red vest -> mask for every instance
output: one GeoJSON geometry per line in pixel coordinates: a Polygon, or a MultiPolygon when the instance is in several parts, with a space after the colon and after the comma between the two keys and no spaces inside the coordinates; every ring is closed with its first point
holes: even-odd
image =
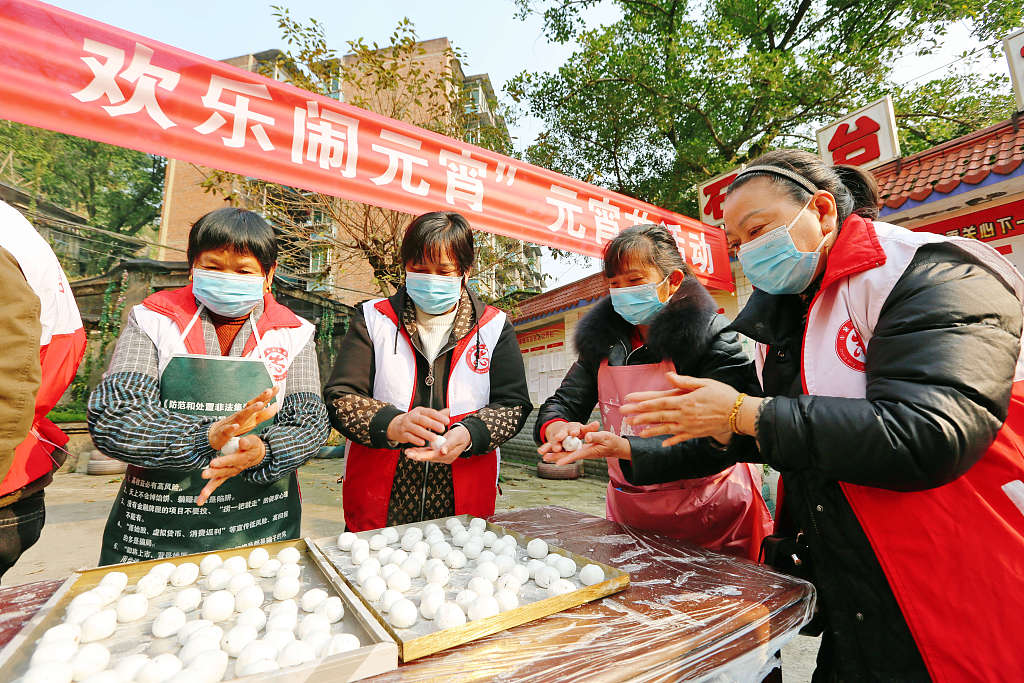
{"type": "MultiPolygon", "coordinates": [[[[364,317],[375,355],[374,397],[407,411],[415,405],[416,370],[415,353],[411,340],[387,298],[363,303],[364,317]],[[395,334],[399,329],[401,340],[395,346],[395,334]]],[[[350,441],[347,448],[342,498],[346,528],[355,532],[385,527],[393,482],[399,457],[404,457],[400,450],[371,448],[350,441]]],[[[490,358],[504,325],[505,315],[498,309],[488,306],[476,327],[460,340],[453,350],[447,386],[446,405],[451,411],[452,422],[487,405],[490,385],[489,368],[490,358]],[[475,347],[478,330],[481,348],[475,347]]],[[[494,513],[498,470],[498,453],[492,451],[485,454],[455,460],[451,465],[455,500],[455,514],[468,514],[486,518],[494,513]]]]}
{"type": "MultiPolygon", "coordinates": [[[[991,446],[973,468],[951,483],[925,491],[902,492],[845,483],[840,484],[878,559],[932,678],[938,681],[1012,680],[1024,673],[1024,648],[1019,641],[1020,624],[1024,624],[1024,508],[1014,503],[1006,486],[1024,479],[1024,364],[1019,358],[1007,420],[991,446]]],[[[948,239],[853,217],[846,221],[829,259],[821,288],[810,307],[804,339],[802,376],[806,394],[864,398],[866,383],[863,359],[884,301],[920,246],[948,239]]],[[[950,240],[991,267],[1016,289],[1019,298],[1024,294],[1024,280],[1012,265],[985,244],[972,240],[950,240]]]]}

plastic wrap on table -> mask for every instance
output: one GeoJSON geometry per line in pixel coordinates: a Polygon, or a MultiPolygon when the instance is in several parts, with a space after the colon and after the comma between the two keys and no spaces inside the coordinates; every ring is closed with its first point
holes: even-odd
{"type": "Polygon", "coordinates": [[[469,681],[500,680],[533,681],[676,681],[680,680],[759,681],[774,665],[777,650],[812,619],[815,602],[814,588],[807,583],[742,559],[714,553],[677,541],[563,508],[549,507],[499,513],[490,520],[630,572],[631,582],[628,590],[567,611],[558,613],[407,664],[375,680],[400,681],[452,680],[469,681]]]}

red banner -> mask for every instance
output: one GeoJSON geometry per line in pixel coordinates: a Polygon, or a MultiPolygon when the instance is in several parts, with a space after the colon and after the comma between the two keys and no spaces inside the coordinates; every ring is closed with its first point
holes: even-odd
{"type": "Polygon", "coordinates": [[[619,230],[638,223],[662,223],[672,230],[683,254],[705,284],[730,291],[734,289],[723,232],[689,218],[520,161],[212,60],[32,0],[0,0],[0,117],[31,125],[413,214],[450,209],[466,215],[477,229],[596,257],[619,230]]]}
{"type": "Polygon", "coordinates": [[[970,238],[985,241],[1024,235],[1024,199],[1012,202],[913,228],[916,231],[925,231],[949,236],[970,238]]]}

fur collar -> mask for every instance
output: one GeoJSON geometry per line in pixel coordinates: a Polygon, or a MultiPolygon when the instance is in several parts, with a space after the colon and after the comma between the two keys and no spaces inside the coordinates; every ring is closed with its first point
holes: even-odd
{"type": "MultiPolygon", "coordinates": [[[[717,313],[717,304],[701,283],[692,277],[687,277],[650,326],[647,347],[662,358],[671,359],[679,369],[692,367],[704,354],[709,344],[724,325],[717,313]]],[[[580,355],[590,362],[599,362],[608,357],[611,348],[623,342],[629,349],[632,326],[614,311],[610,296],[606,296],[578,323],[574,336],[575,346],[580,355]]]]}

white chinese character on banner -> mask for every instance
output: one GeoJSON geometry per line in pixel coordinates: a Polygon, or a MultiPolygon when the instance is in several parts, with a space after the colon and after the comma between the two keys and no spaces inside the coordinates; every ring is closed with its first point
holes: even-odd
{"type": "Polygon", "coordinates": [[[205,122],[194,128],[198,132],[205,135],[218,131],[227,121],[219,112],[231,115],[233,121],[230,137],[222,137],[223,144],[228,147],[239,148],[244,147],[247,127],[263,151],[270,151],[274,149],[262,124],[273,126],[275,121],[272,117],[248,110],[251,97],[272,100],[267,85],[233,80],[214,74],[211,78],[207,92],[201,99],[204,106],[215,111],[205,122]],[[226,92],[234,94],[234,103],[222,102],[221,98],[226,92]]]}
{"type": "Polygon", "coordinates": [[[620,209],[610,203],[608,199],[603,199],[599,200],[591,198],[588,203],[588,208],[593,212],[595,224],[597,243],[601,244],[612,239],[618,234],[619,230],[618,220],[620,213],[620,209]]]}
{"type": "Polygon", "coordinates": [[[710,245],[707,241],[704,233],[689,232],[688,235],[690,241],[691,253],[691,264],[696,267],[702,272],[709,275],[714,273],[714,267],[712,254],[710,245]]]}
{"type": "Polygon", "coordinates": [[[556,185],[550,185],[550,191],[555,197],[549,196],[545,198],[545,202],[558,208],[558,215],[554,222],[546,227],[553,232],[557,232],[564,227],[571,236],[579,238],[585,238],[585,226],[575,224],[575,214],[582,211],[583,207],[577,203],[577,192],[556,185]]]}
{"type": "Polygon", "coordinates": [[[156,97],[156,87],[172,92],[180,80],[179,73],[151,64],[154,50],[137,42],[130,64],[121,72],[125,59],[124,50],[89,39],[84,39],[83,46],[84,51],[106,58],[102,63],[94,57],[81,57],[82,61],[92,70],[93,79],[86,87],[71,95],[82,102],[91,102],[105,96],[110,104],[101,107],[112,117],[136,113],[144,109],[151,119],[164,129],[176,126],[162,111],[156,97]],[[116,82],[117,77],[136,87],[126,102],[124,93],[116,82]]]}
{"type": "Polygon", "coordinates": [[[305,146],[305,160],[316,161],[322,169],[340,168],[343,177],[352,178],[356,176],[356,166],[358,155],[358,120],[325,108],[321,111],[319,103],[307,100],[305,108],[295,106],[291,162],[303,164],[303,150],[305,146]]]}
{"type": "Polygon", "coordinates": [[[511,186],[515,180],[516,168],[503,162],[499,162],[496,167],[496,181],[500,183],[504,182],[506,185],[511,186]]]}
{"type": "MultiPolygon", "coordinates": [[[[375,185],[383,185],[393,183],[398,173],[399,166],[401,166],[401,188],[408,193],[426,197],[429,191],[429,184],[424,180],[420,179],[416,185],[413,184],[413,166],[418,165],[427,167],[427,161],[407,151],[400,149],[396,149],[375,143],[371,146],[373,150],[387,156],[389,160],[388,169],[381,175],[370,179],[375,185]]],[[[413,150],[421,150],[421,141],[390,131],[381,129],[380,139],[413,150]]]]}
{"type": "Polygon", "coordinates": [[[473,210],[478,212],[483,210],[482,202],[484,194],[483,180],[486,176],[486,163],[472,158],[467,150],[457,154],[447,150],[441,150],[439,154],[439,160],[446,170],[446,187],[445,198],[447,203],[454,205],[456,199],[463,201],[473,210]]]}
{"type": "Polygon", "coordinates": [[[629,221],[631,226],[646,224],[650,223],[649,217],[647,212],[642,212],[638,209],[633,209],[630,213],[625,215],[625,219],[629,221]]]}

